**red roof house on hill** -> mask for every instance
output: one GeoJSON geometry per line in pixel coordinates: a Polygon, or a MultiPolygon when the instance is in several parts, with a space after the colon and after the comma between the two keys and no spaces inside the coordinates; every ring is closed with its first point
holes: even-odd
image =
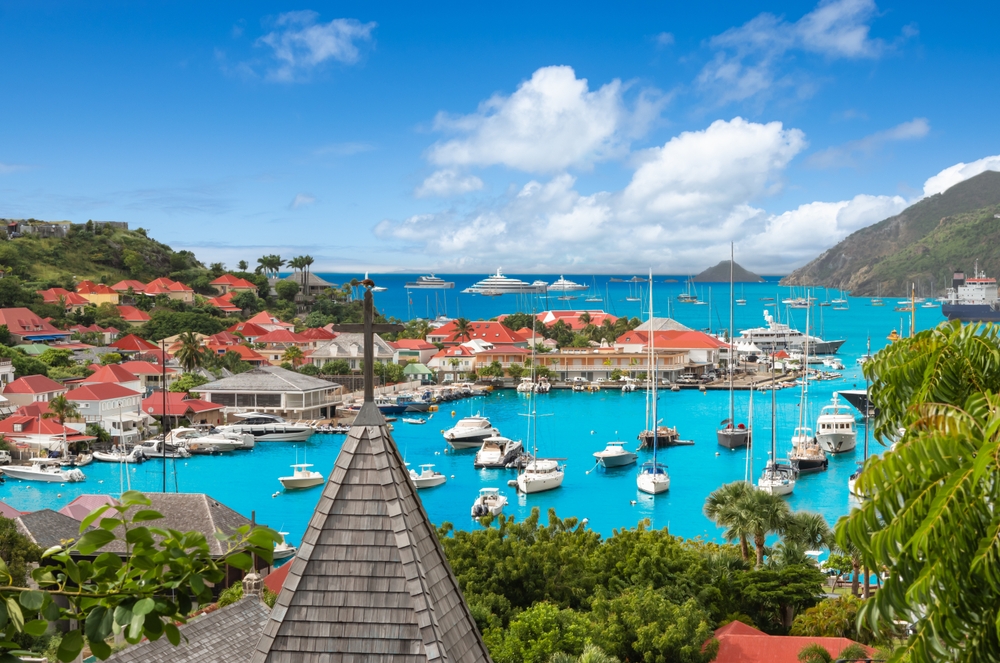
{"type": "Polygon", "coordinates": [[[468,341],[477,339],[491,344],[509,344],[526,346],[526,340],[518,334],[501,323],[494,321],[483,321],[471,322],[468,337],[459,337],[455,323],[452,321],[427,334],[426,341],[433,343],[438,342],[448,345],[456,345],[468,341]]]}
{"type": "Polygon", "coordinates": [[[36,402],[48,402],[57,395],[64,394],[67,390],[65,386],[45,376],[39,375],[23,376],[13,381],[4,388],[3,394],[5,398],[15,405],[20,406],[26,405],[36,402]]]}
{"type": "Polygon", "coordinates": [[[67,443],[81,441],[93,441],[95,437],[81,434],[73,428],[59,425],[54,418],[47,419],[36,416],[31,416],[16,414],[0,421],[0,434],[17,443],[39,446],[49,449],[57,449],[61,444],[65,432],[67,443]]]}
{"type": "Polygon", "coordinates": [[[236,293],[230,292],[221,296],[208,299],[206,303],[216,308],[225,313],[239,313],[243,310],[238,306],[232,303],[231,298],[236,293]]]}
{"type": "Polygon", "coordinates": [[[241,360],[249,363],[254,366],[260,366],[268,363],[266,358],[251,348],[241,344],[225,344],[209,342],[206,346],[209,351],[220,356],[224,355],[228,352],[233,352],[239,355],[241,360]]]}
{"type": "Polygon", "coordinates": [[[289,323],[283,322],[279,319],[266,311],[262,311],[247,320],[248,323],[252,323],[268,331],[274,331],[280,329],[294,329],[294,325],[289,323]]]}
{"type": "Polygon", "coordinates": [[[120,365],[114,364],[108,364],[97,371],[88,377],[80,381],[81,385],[100,384],[118,384],[127,388],[139,391],[141,387],[140,382],[137,376],[120,365]]]}
{"type": "Polygon", "coordinates": [[[217,278],[210,283],[220,294],[224,295],[231,292],[235,293],[244,292],[257,292],[257,286],[253,283],[245,279],[236,276],[232,274],[225,274],[217,278]]]}
{"type": "Polygon", "coordinates": [[[321,327],[309,328],[301,332],[300,335],[311,340],[318,341],[332,340],[336,338],[337,334],[331,331],[321,327]]]}
{"type": "Polygon", "coordinates": [[[271,329],[266,329],[250,321],[246,321],[231,326],[227,331],[234,333],[241,333],[245,339],[251,342],[256,342],[256,339],[268,333],[271,329]]]}
{"type": "Polygon", "coordinates": [[[547,326],[550,326],[561,320],[573,330],[577,331],[581,330],[589,324],[593,324],[597,326],[602,326],[605,320],[609,320],[612,325],[619,319],[615,316],[599,310],[591,310],[587,311],[581,310],[576,311],[564,310],[558,310],[556,311],[546,311],[537,314],[537,319],[547,326]],[[581,319],[585,312],[589,318],[589,323],[581,319]]]}
{"type": "Polygon", "coordinates": [[[161,277],[147,284],[145,290],[145,294],[151,296],[166,295],[170,298],[180,300],[190,304],[194,301],[194,292],[190,287],[182,283],[174,281],[166,277],[161,277]]]}
{"type": "Polygon", "coordinates": [[[146,284],[136,280],[123,280],[111,285],[111,289],[121,294],[126,293],[131,288],[135,294],[139,294],[144,292],[146,288],[146,284]]]}
{"type": "Polygon", "coordinates": [[[139,353],[159,349],[156,345],[139,337],[134,334],[130,334],[112,343],[109,347],[115,348],[121,353],[139,353]]]}
{"type": "Polygon", "coordinates": [[[140,326],[151,319],[150,315],[144,311],[135,307],[126,305],[119,305],[117,308],[123,320],[134,326],[140,326]]]}
{"type": "Polygon", "coordinates": [[[81,295],[62,288],[49,288],[51,289],[35,291],[43,297],[43,302],[47,304],[62,304],[66,311],[79,310],[89,305],[90,301],[81,295]]]}
{"type": "Polygon", "coordinates": [[[21,343],[37,341],[65,340],[71,336],[70,332],[60,330],[38,316],[26,307],[0,309],[0,325],[6,325],[16,343],[21,343]]]}
{"type": "MultiPolygon", "coordinates": [[[[857,643],[847,638],[829,637],[772,636],[738,621],[734,621],[716,630],[714,636],[719,643],[719,651],[713,663],[798,663],[798,655],[807,645],[818,644],[826,649],[834,660],[845,647],[857,643]]],[[[869,655],[873,655],[875,650],[865,647],[869,655]]]]}
{"type": "MultiPolygon", "coordinates": [[[[182,393],[166,392],[166,410],[167,416],[175,420],[185,418],[194,423],[221,424],[221,413],[223,405],[199,399],[187,398],[187,394],[182,393]]],[[[142,401],[142,411],[149,414],[155,418],[162,416],[164,412],[164,393],[160,392],[151,395],[142,401]]]]}

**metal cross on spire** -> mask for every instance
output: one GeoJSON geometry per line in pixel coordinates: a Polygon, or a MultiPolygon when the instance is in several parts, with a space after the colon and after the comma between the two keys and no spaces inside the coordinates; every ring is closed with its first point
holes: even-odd
{"type": "Polygon", "coordinates": [[[343,332],[362,332],[364,336],[364,403],[374,402],[374,334],[381,332],[395,332],[404,330],[403,325],[393,324],[374,324],[374,310],[372,290],[375,284],[369,279],[365,279],[361,284],[365,286],[364,301],[364,324],[349,324],[333,325],[333,330],[343,332]]]}

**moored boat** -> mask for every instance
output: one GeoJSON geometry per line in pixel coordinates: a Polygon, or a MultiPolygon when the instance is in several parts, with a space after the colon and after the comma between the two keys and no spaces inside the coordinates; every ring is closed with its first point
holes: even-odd
{"type": "Polygon", "coordinates": [[[837,393],[834,393],[831,404],[823,407],[816,423],[816,438],[819,445],[826,453],[842,453],[851,451],[856,447],[857,435],[854,418],[846,406],[839,404],[837,393]]]}
{"type": "Polygon", "coordinates": [[[292,424],[286,421],[281,416],[257,412],[231,414],[239,422],[218,427],[223,434],[248,434],[253,436],[256,441],[305,441],[315,432],[311,426],[292,424]]]}
{"type": "Polygon", "coordinates": [[[321,473],[309,470],[314,465],[307,463],[297,463],[292,465],[293,471],[292,476],[283,477],[279,477],[279,481],[285,490],[302,489],[312,487],[324,483],[325,479],[321,473]]]}
{"type": "Polygon", "coordinates": [[[638,455],[624,448],[624,442],[618,441],[608,441],[605,450],[594,452],[593,456],[597,459],[597,463],[603,466],[607,469],[626,466],[637,462],[638,455]]]}
{"type": "Polygon", "coordinates": [[[521,441],[499,436],[494,436],[485,439],[474,460],[474,468],[479,469],[500,469],[513,466],[523,451],[523,446],[521,441]]]}
{"type": "Polygon", "coordinates": [[[479,490],[479,495],[472,505],[471,512],[472,517],[478,518],[490,515],[496,516],[501,514],[507,502],[506,496],[500,492],[498,488],[483,488],[479,490]]]}
{"type": "Polygon", "coordinates": [[[415,487],[419,489],[439,486],[446,482],[446,478],[444,474],[433,470],[434,464],[420,464],[420,474],[410,468],[409,472],[409,476],[415,487]]]}
{"type": "Polygon", "coordinates": [[[0,468],[0,470],[5,476],[22,480],[55,483],[82,482],[87,478],[80,469],[65,469],[61,467],[59,458],[32,458],[29,465],[7,465],[0,468]]]}
{"type": "Polygon", "coordinates": [[[454,427],[444,432],[444,438],[452,448],[457,450],[481,447],[482,443],[486,438],[500,435],[500,431],[492,426],[488,418],[477,415],[464,418],[458,421],[454,427]]]}

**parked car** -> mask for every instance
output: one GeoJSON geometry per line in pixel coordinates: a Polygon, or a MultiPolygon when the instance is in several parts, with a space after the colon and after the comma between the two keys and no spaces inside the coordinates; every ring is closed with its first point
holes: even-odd
{"type": "Polygon", "coordinates": [[[9,451],[5,450],[0,450],[0,465],[6,465],[12,463],[12,458],[9,451]]]}

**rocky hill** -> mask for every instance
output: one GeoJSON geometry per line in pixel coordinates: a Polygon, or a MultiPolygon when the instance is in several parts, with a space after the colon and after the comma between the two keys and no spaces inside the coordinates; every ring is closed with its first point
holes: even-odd
{"type": "Polygon", "coordinates": [[[845,290],[857,296],[874,296],[880,288],[883,295],[893,297],[909,294],[909,283],[916,283],[922,293],[938,292],[950,283],[952,270],[956,268],[971,271],[975,260],[991,275],[997,275],[1000,268],[1000,220],[993,217],[1000,212],[1000,172],[988,171],[954,186],[942,193],[923,199],[897,215],[855,232],[808,264],[783,279],[782,285],[818,285],[845,290]]]}
{"type": "MultiPolygon", "coordinates": [[[[729,282],[730,278],[730,260],[724,260],[716,265],[705,270],[693,278],[692,280],[696,282],[729,282]]],[[[753,283],[764,282],[764,279],[744,268],[737,263],[733,263],[733,281],[739,283],[753,283]]]]}

